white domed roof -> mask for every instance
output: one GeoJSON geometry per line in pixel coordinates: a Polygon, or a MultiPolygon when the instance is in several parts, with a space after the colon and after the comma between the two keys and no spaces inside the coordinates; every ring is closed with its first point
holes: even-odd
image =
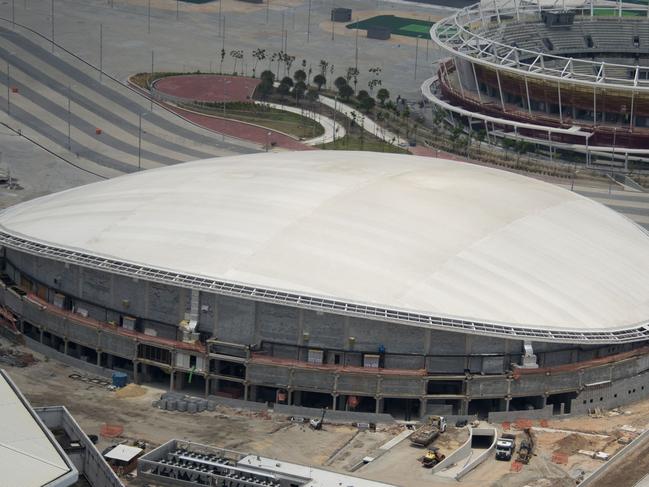
{"type": "MultiPolygon", "coordinates": [[[[562,331],[593,335],[641,326],[649,320],[649,235],[625,217],[593,201],[553,185],[511,173],[447,160],[379,153],[312,151],[296,153],[271,153],[203,160],[144,172],[84,186],[19,204],[0,213],[1,243],[33,252],[25,242],[45,243],[51,255],[82,263],[78,255],[89,255],[204,279],[194,286],[221,290],[206,280],[247,285],[248,295],[275,302],[275,290],[291,292],[294,306],[317,307],[312,297],[340,303],[335,309],[351,314],[369,304],[374,318],[410,322],[437,327],[459,326],[464,331],[516,335],[529,332],[540,339],[560,339],[562,331]],[[79,252],[76,257],[53,253],[52,248],[79,252]],[[404,312],[396,319],[391,310],[404,312]],[[479,322],[486,327],[470,329],[479,322]]],[[[126,275],[133,270],[116,269],[126,275]]]]}

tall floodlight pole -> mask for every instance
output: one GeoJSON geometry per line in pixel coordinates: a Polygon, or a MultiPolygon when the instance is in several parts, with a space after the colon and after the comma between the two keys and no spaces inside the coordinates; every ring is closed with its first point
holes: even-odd
{"type": "Polygon", "coordinates": [[[99,74],[100,82],[102,81],[103,71],[103,24],[100,23],[99,40],[100,38],[99,49],[99,74]]]}
{"type": "Polygon", "coordinates": [[[67,132],[68,146],[68,150],[71,150],[71,87],[69,84],[68,88],[67,107],[67,132]]]}
{"type": "Polygon", "coordinates": [[[10,112],[10,66],[9,59],[7,59],[6,75],[7,91],[7,113],[9,116],[10,112]]]}
{"type": "Polygon", "coordinates": [[[269,10],[270,0],[266,0],[266,22],[268,25],[269,21],[269,10]]]}
{"type": "Polygon", "coordinates": [[[355,45],[355,68],[357,72],[358,70],[358,56],[359,52],[358,45],[358,33],[359,21],[357,18],[356,22],[356,26],[355,45]]]}
{"type": "Polygon", "coordinates": [[[151,0],[148,0],[147,5],[147,29],[149,35],[151,32],[151,0]]]}
{"type": "Polygon", "coordinates": [[[414,78],[416,81],[417,76],[418,58],[418,47],[420,36],[417,36],[416,41],[415,63],[414,74],[414,78]]]}
{"type": "Polygon", "coordinates": [[[142,125],[142,114],[140,111],[139,115],[138,130],[138,171],[142,170],[141,169],[141,147],[142,125]]]}
{"type": "Polygon", "coordinates": [[[307,43],[309,42],[310,38],[310,29],[311,9],[311,0],[309,0],[308,5],[308,9],[307,28],[307,43]]]}
{"type": "Polygon", "coordinates": [[[51,51],[54,52],[54,0],[51,0],[51,51]]]}
{"type": "Polygon", "coordinates": [[[13,29],[15,29],[15,0],[12,0],[11,10],[12,28],[13,29]]]}
{"type": "MultiPolygon", "coordinates": [[[[154,72],[154,50],[152,50],[151,53],[151,75],[150,84],[153,80],[154,72]]],[[[150,110],[153,111],[153,93],[152,88],[151,86],[150,95],[150,110]]]]}

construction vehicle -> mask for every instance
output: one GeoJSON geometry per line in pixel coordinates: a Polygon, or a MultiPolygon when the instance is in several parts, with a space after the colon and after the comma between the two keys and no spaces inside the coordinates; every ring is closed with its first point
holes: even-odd
{"type": "Polygon", "coordinates": [[[421,459],[422,466],[425,468],[431,468],[433,467],[445,459],[445,455],[441,454],[438,448],[432,447],[434,448],[429,449],[426,453],[421,459]]]}
{"type": "Polygon", "coordinates": [[[410,437],[411,444],[414,446],[425,447],[435,440],[440,434],[446,431],[446,418],[443,416],[431,416],[427,424],[424,425],[417,429],[410,437]]]}
{"type": "Polygon", "coordinates": [[[513,455],[516,445],[515,439],[515,435],[511,434],[504,434],[497,440],[496,447],[496,451],[495,456],[497,460],[510,461],[513,455]]]}
{"type": "Polygon", "coordinates": [[[526,428],[524,431],[526,438],[522,441],[518,452],[518,456],[517,461],[523,464],[528,464],[533,454],[534,443],[530,428],[526,428]]]}
{"type": "Polygon", "coordinates": [[[322,429],[323,421],[326,413],[326,409],[322,409],[322,414],[320,418],[313,419],[313,418],[309,420],[309,425],[312,429],[317,431],[322,429]]]}

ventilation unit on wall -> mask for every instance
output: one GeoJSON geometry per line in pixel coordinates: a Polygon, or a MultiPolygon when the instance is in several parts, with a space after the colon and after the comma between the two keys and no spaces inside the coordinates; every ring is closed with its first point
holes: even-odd
{"type": "Polygon", "coordinates": [[[127,316],[123,316],[122,319],[122,327],[129,330],[134,331],[135,331],[137,319],[135,317],[127,316]]]}

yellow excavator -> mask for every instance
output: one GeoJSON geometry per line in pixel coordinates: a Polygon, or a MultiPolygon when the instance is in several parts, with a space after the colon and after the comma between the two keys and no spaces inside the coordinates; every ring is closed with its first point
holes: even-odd
{"type": "Polygon", "coordinates": [[[427,450],[426,454],[421,458],[421,463],[424,468],[432,468],[443,460],[445,459],[445,455],[441,454],[438,448],[434,447],[431,449],[427,450]]]}

